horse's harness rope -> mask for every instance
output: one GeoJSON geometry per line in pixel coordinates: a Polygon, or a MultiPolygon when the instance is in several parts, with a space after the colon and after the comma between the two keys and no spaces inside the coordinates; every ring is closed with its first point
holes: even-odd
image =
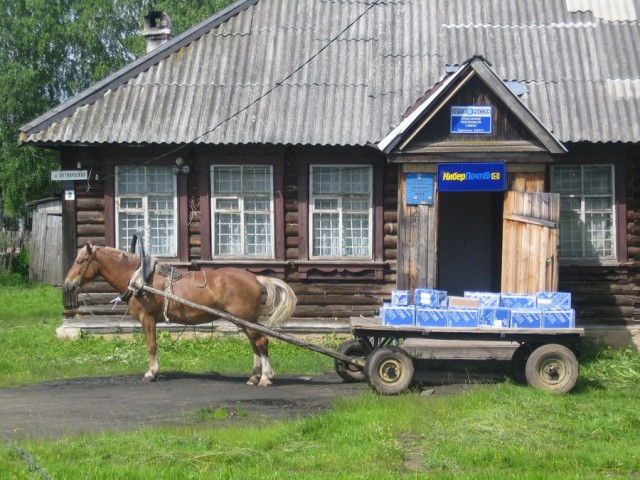
{"type": "MultiPolygon", "coordinates": [[[[172,287],[174,272],[174,266],[171,266],[169,273],[166,278],[165,283],[165,293],[172,293],[172,287]]],[[[168,296],[165,296],[163,303],[163,315],[166,324],[170,322],[168,315],[168,305],[169,301],[168,296]]]]}

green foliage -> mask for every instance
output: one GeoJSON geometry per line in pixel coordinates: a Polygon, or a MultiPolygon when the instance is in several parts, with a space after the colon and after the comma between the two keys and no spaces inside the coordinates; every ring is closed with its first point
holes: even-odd
{"type": "Polygon", "coordinates": [[[18,215],[24,212],[26,202],[59,193],[59,185],[50,182],[50,171],[60,167],[57,152],[34,148],[18,147],[18,129],[23,125],[122,67],[145,52],[144,42],[140,35],[143,16],[150,9],[165,9],[172,17],[176,33],[188,28],[231,2],[223,0],[194,0],[187,2],[176,0],[156,1],[150,0],[0,0],[0,195],[3,199],[4,214],[18,215]]]}
{"type": "Polygon", "coordinates": [[[12,270],[13,272],[22,276],[25,278],[29,278],[30,253],[27,248],[23,247],[18,255],[13,258],[12,265],[12,270]]]}

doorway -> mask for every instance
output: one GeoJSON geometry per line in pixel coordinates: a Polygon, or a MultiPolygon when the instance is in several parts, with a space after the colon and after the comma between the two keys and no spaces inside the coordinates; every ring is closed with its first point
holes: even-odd
{"type": "Polygon", "coordinates": [[[502,250],[502,232],[503,192],[438,192],[438,288],[447,291],[449,295],[463,295],[464,291],[500,291],[502,250]]]}

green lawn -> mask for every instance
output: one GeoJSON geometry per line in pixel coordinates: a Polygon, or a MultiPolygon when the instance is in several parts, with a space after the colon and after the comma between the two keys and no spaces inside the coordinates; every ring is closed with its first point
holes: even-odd
{"type": "MultiPolygon", "coordinates": [[[[507,382],[476,387],[463,394],[423,397],[415,393],[387,398],[367,390],[358,397],[339,400],[331,411],[311,417],[278,422],[241,414],[229,420],[226,410],[193,412],[193,423],[173,428],[143,428],[133,432],[69,436],[47,441],[21,439],[13,445],[0,439],[0,477],[10,479],[43,479],[15,449],[20,448],[52,479],[229,479],[242,478],[279,479],[426,478],[443,479],[570,479],[640,478],[640,356],[637,352],[600,350],[590,352],[582,360],[581,378],[571,395],[556,395],[507,382]]],[[[3,287],[0,293],[0,347],[5,354],[0,363],[3,386],[65,376],[143,372],[147,360],[141,340],[86,338],[73,342],[55,340],[54,332],[59,323],[60,292],[45,286],[12,290],[3,287]],[[30,299],[40,303],[31,315],[30,299]],[[35,365],[53,364],[40,373],[35,365]]],[[[182,340],[174,344],[165,337],[162,358],[164,370],[247,372],[252,363],[246,342],[236,339],[219,339],[205,344],[182,340]]],[[[278,372],[322,371],[332,369],[332,361],[315,353],[275,342],[273,358],[278,372]]]]}

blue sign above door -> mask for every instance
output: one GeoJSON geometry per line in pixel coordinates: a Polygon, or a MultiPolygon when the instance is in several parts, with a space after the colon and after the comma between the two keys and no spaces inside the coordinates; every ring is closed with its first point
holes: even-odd
{"type": "Polygon", "coordinates": [[[506,190],[506,170],[504,162],[494,162],[490,163],[454,163],[438,164],[437,169],[437,185],[438,191],[502,191],[506,190]]]}
{"type": "Polygon", "coordinates": [[[451,127],[450,132],[453,134],[492,134],[492,106],[451,106],[451,127]]]}

